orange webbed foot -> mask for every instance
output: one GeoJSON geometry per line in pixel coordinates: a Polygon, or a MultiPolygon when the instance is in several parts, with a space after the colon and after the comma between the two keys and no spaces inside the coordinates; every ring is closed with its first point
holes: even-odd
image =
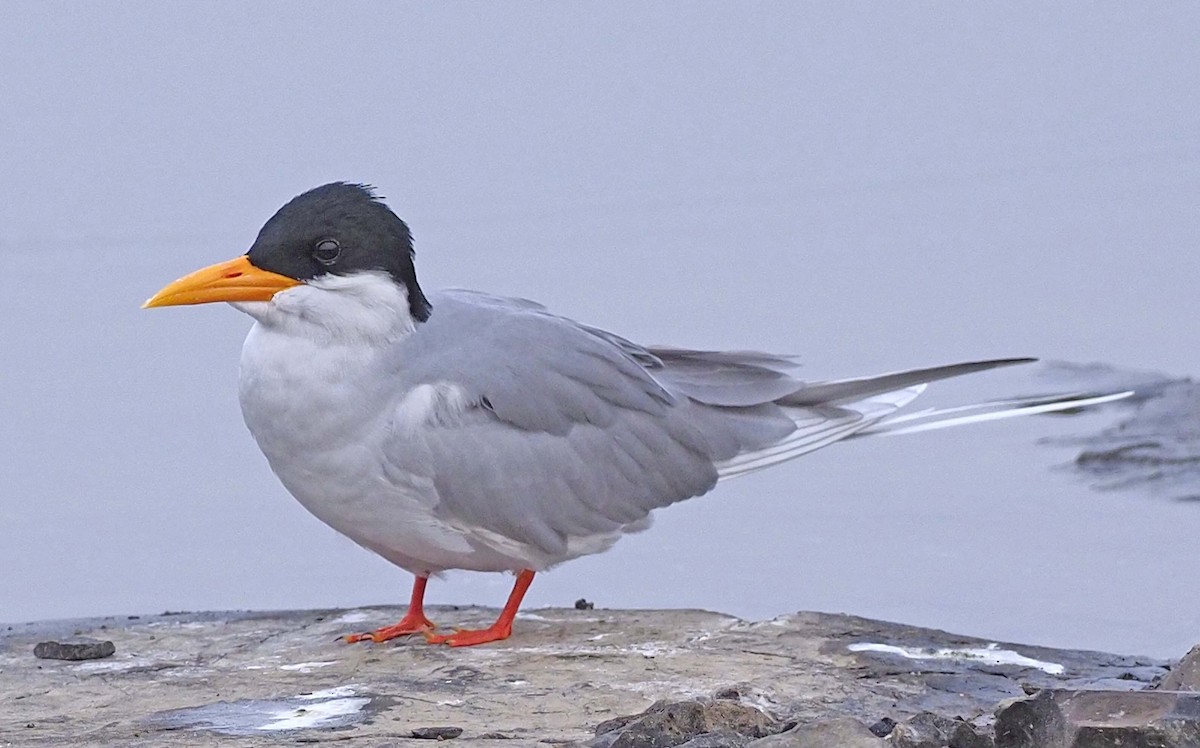
{"type": "Polygon", "coordinates": [[[443,635],[438,635],[426,630],[423,635],[426,641],[431,644],[444,644],[454,647],[470,646],[503,640],[509,638],[511,634],[511,624],[504,625],[499,623],[484,629],[456,629],[453,634],[443,635]]]}
{"type": "Polygon", "coordinates": [[[396,624],[381,628],[371,632],[344,635],[343,640],[347,643],[356,643],[369,640],[375,643],[381,643],[398,637],[421,633],[428,634],[437,627],[422,614],[415,614],[409,613],[396,624]]]}

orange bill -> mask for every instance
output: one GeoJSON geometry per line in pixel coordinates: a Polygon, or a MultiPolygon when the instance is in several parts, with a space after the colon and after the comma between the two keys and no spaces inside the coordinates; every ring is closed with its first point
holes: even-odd
{"type": "Polygon", "coordinates": [[[167,285],[144,303],[142,308],[148,308],[177,305],[189,305],[225,301],[269,301],[276,292],[302,284],[299,280],[255,267],[244,255],[233,260],[206,267],[181,278],[167,285]]]}

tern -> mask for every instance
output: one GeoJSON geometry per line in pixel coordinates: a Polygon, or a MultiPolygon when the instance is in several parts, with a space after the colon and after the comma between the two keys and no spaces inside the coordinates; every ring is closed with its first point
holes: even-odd
{"type": "Polygon", "coordinates": [[[169,284],[146,302],[145,308],[226,301],[255,320],[242,348],[238,396],[246,425],[285,488],[311,513],[343,535],[415,575],[409,610],[397,624],[344,638],[379,642],[421,632],[432,644],[473,645],[509,638],[519,605],[535,574],[571,559],[608,550],[622,535],[648,528],[654,510],[709,492],[719,481],[784,462],[836,442],[869,433],[911,431],[1089,404],[1112,398],[1075,396],[1011,401],[909,415],[895,414],[935,380],[1032,361],[1026,358],[977,361],[850,379],[808,382],[797,379],[795,359],[765,353],[644,346],[550,312],[535,302],[458,289],[426,294],[416,280],[413,238],[407,225],[367,186],[336,181],[296,196],[270,217],[245,255],[195,272],[169,284]],[[491,627],[437,635],[422,606],[428,577],[450,569],[515,573],[516,581],[502,613],[491,627]]]}

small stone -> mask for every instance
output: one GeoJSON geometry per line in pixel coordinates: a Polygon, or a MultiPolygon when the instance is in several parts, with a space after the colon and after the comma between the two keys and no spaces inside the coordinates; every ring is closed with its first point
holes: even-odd
{"type": "Polygon", "coordinates": [[[576,600],[573,607],[577,610],[590,610],[594,609],[594,603],[585,599],[586,598],[581,598],[576,600]]]}
{"type": "Polygon", "coordinates": [[[437,726],[435,727],[425,727],[412,730],[410,736],[416,739],[439,740],[447,740],[459,737],[463,733],[463,728],[452,726],[437,726]]]}
{"type": "Polygon", "coordinates": [[[1184,656],[1180,662],[1171,667],[1169,672],[1156,688],[1165,690],[1200,691],[1200,645],[1196,645],[1184,656]]]}
{"type": "Polygon", "coordinates": [[[116,652],[114,642],[107,640],[99,640],[82,637],[63,641],[44,641],[37,644],[34,649],[34,656],[40,659],[53,659],[74,661],[100,659],[111,656],[116,652]]]}
{"type": "Polygon", "coordinates": [[[887,737],[893,730],[897,723],[894,719],[885,716],[868,728],[873,734],[879,737],[887,737]]]}
{"type": "Polygon", "coordinates": [[[888,744],[858,720],[850,717],[843,717],[824,721],[800,724],[786,732],[756,740],[748,744],[747,748],[834,748],[885,748],[888,744]]]}

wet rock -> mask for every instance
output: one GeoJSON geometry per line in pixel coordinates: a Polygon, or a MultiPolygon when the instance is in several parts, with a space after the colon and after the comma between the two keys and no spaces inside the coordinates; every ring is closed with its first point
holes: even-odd
{"type": "Polygon", "coordinates": [[[34,647],[34,656],[40,659],[51,659],[75,661],[99,659],[112,656],[116,650],[113,641],[86,638],[78,638],[62,641],[41,641],[34,647]]]}
{"type": "Polygon", "coordinates": [[[596,729],[597,737],[587,744],[593,748],[673,748],[703,737],[709,737],[708,742],[695,743],[691,748],[717,748],[735,743],[726,741],[729,733],[751,739],[770,735],[778,729],[778,723],[759,709],[728,700],[705,701],[692,700],[675,702],[659,701],[642,713],[613,719],[600,724],[596,729]]]}
{"type": "Polygon", "coordinates": [[[852,717],[842,717],[834,719],[798,725],[785,732],[750,742],[747,748],[884,748],[889,744],[873,733],[867,726],[852,717]]]}
{"type": "Polygon", "coordinates": [[[888,736],[887,744],[896,748],[992,748],[993,744],[991,738],[978,734],[971,725],[960,719],[954,719],[928,712],[923,712],[896,726],[888,736]]]}
{"type": "Polygon", "coordinates": [[[1200,694],[1159,691],[1124,692],[1110,691],[1044,690],[1035,696],[1010,702],[998,711],[995,727],[995,748],[1106,748],[1113,745],[1128,748],[1194,748],[1200,744],[1200,694]]]}
{"type": "MultiPolygon", "coordinates": [[[[300,694],[285,698],[223,700],[195,706],[164,710],[147,715],[140,720],[139,730],[210,732],[220,736],[248,736],[281,731],[296,732],[347,728],[364,722],[388,704],[390,699],[360,693],[353,689],[344,687],[300,694]]],[[[200,745],[200,740],[194,733],[187,745],[200,745]]],[[[300,735],[297,740],[309,737],[300,735]]]]}
{"type": "Polygon", "coordinates": [[[446,740],[459,737],[463,732],[463,728],[452,726],[437,726],[433,727],[427,727],[417,728],[411,731],[411,737],[415,739],[438,740],[446,740]]]}
{"type": "Polygon", "coordinates": [[[1157,687],[1162,690],[1200,691],[1200,644],[1191,649],[1181,661],[1172,667],[1170,671],[1162,680],[1157,687]]]}
{"type": "Polygon", "coordinates": [[[594,603],[585,599],[586,598],[581,598],[576,600],[573,607],[577,610],[590,610],[594,609],[594,603]]]}

